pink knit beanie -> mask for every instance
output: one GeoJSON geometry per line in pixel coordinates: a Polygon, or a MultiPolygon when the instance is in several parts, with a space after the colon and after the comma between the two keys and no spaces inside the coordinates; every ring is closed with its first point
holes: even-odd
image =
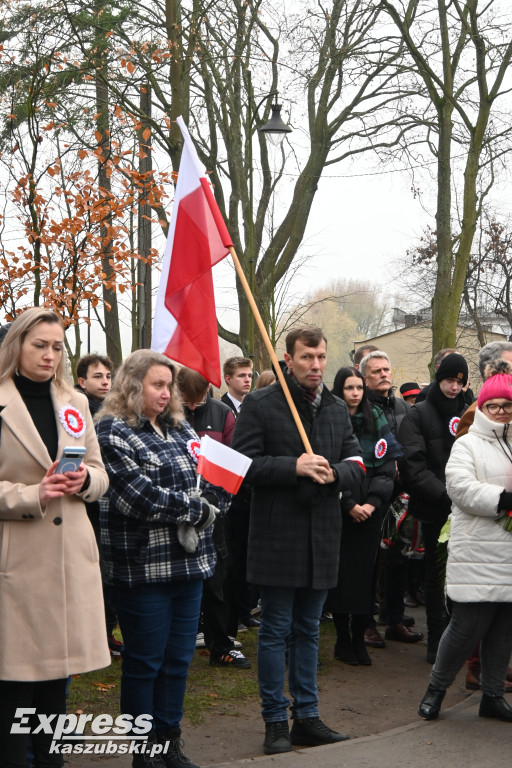
{"type": "Polygon", "coordinates": [[[495,398],[501,398],[512,401],[512,376],[508,374],[497,373],[486,380],[482,387],[478,396],[478,407],[481,411],[483,405],[488,401],[495,398]]]}

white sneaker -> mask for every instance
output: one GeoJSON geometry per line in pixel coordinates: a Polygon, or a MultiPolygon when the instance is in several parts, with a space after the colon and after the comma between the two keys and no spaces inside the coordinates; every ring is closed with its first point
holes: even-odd
{"type": "Polygon", "coordinates": [[[201,632],[197,634],[196,639],[196,648],[205,648],[204,633],[201,632]]]}

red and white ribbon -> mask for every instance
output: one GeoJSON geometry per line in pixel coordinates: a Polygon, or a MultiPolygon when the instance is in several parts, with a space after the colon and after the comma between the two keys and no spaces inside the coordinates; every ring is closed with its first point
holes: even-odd
{"type": "Polygon", "coordinates": [[[74,438],[79,439],[85,433],[86,425],[85,419],[78,409],[70,405],[62,406],[59,411],[59,419],[66,432],[74,438]]]}

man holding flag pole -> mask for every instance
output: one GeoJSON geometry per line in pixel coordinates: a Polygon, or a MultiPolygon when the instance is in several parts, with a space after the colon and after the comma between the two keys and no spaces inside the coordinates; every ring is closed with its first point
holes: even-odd
{"type": "MultiPolygon", "coordinates": [[[[301,328],[291,331],[286,338],[288,375],[283,374],[205,174],[182,118],[177,118],[184,145],[155,314],[152,348],[200,373],[213,384],[220,386],[220,366],[212,273],[212,267],[229,253],[278,377],[277,384],[246,395],[236,426],[232,448],[253,460],[246,477],[253,490],[248,555],[248,580],[260,587],[262,611],[258,645],[258,674],[265,730],[264,752],[270,754],[291,751],[291,745],[312,746],[340,742],[349,737],[326,726],[319,718],[316,678],[320,613],[329,588],[336,586],[341,532],[340,492],[347,496],[361,483],[365,471],[358,442],[353,433],[347,406],[327,390],[322,383],[326,362],[326,341],[321,329],[301,328]],[[287,643],[289,663],[289,685],[293,725],[290,733],[288,727],[288,701],[283,694],[287,643]]],[[[214,464],[236,479],[244,474],[229,458],[210,457],[199,466],[206,479],[214,464]]]]}
{"type": "Polygon", "coordinates": [[[265,731],[264,752],[270,754],[291,751],[291,745],[316,746],[346,740],[348,736],[331,729],[319,719],[316,680],[320,615],[328,590],[337,583],[341,525],[339,494],[349,495],[363,479],[364,471],[359,444],[353,433],[347,406],[330,393],[322,383],[326,362],[326,340],[320,328],[297,328],[287,335],[285,359],[288,367],[287,384],[314,453],[305,452],[298,432],[294,427],[280,382],[247,395],[236,423],[232,447],[253,460],[245,478],[252,488],[252,496],[248,552],[248,581],[259,586],[262,609],[258,643],[258,675],[265,731]],[[284,694],[286,647],[288,651],[288,677],[293,725],[290,734],[288,726],[289,701],[284,694]]]}

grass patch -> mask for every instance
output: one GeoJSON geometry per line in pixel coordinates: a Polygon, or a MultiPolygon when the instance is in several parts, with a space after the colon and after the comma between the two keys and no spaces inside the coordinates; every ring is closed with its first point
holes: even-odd
{"type": "Polygon", "coordinates": [[[115,718],[119,713],[121,663],[120,659],[115,659],[110,666],[104,669],[73,677],[69,690],[67,705],[67,710],[71,713],[80,711],[87,714],[91,713],[95,716],[99,714],[110,714],[115,718]]]}
{"type": "MultiPolygon", "coordinates": [[[[238,716],[247,706],[248,702],[254,702],[254,707],[259,708],[259,694],[257,680],[256,652],[257,646],[257,631],[253,630],[238,636],[243,645],[242,651],[252,662],[251,670],[210,667],[208,654],[204,651],[196,650],[189,672],[184,708],[186,718],[193,724],[204,723],[209,713],[215,712],[215,716],[238,716]]],[[[70,688],[67,707],[69,712],[80,711],[87,714],[110,714],[115,718],[119,713],[121,659],[115,658],[109,668],[74,677],[70,688]]],[[[328,673],[334,662],[332,651],[335,639],[335,631],[332,622],[321,623],[319,659],[321,663],[320,676],[328,673]]]]}

